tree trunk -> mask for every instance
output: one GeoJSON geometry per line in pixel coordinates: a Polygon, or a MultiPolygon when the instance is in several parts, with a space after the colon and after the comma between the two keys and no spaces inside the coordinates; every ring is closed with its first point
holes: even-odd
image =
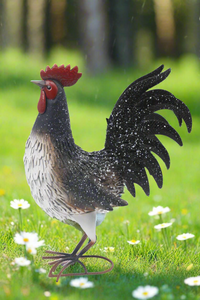
{"type": "Polygon", "coordinates": [[[187,13],[187,20],[185,33],[184,40],[184,45],[183,50],[185,50],[185,52],[193,53],[197,55],[197,57],[199,57],[200,49],[200,1],[194,1],[191,3],[187,3],[186,9],[187,13]]]}
{"type": "Polygon", "coordinates": [[[47,0],[42,0],[38,1],[28,0],[28,16],[27,20],[28,20],[27,26],[27,30],[28,34],[27,33],[28,40],[28,44],[29,52],[33,53],[37,52],[42,54],[44,51],[45,40],[44,31],[44,17],[45,1],[47,0]]]}
{"type": "Polygon", "coordinates": [[[5,12],[5,7],[4,0],[0,0],[0,50],[3,50],[5,48],[6,44],[6,29],[5,12]]]}
{"type": "Polygon", "coordinates": [[[99,73],[104,71],[109,67],[108,50],[106,29],[106,20],[105,7],[104,0],[81,0],[79,6],[80,4],[80,9],[79,14],[80,18],[80,33],[82,45],[85,54],[87,65],[89,72],[94,73],[99,73]]]}
{"type": "Polygon", "coordinates": [[[20,47],[21,35],[21,25],[19,20],[21,20],[22,16],[22,1],[20,0],[5,0],[7,1],[3,1],[4,8],[3,17],[4,24],[4,28],[6,28],[6,33],[4,36],[4,44],[8,47],[12,47],[17,48],[15,47],[20,47]]]}
{"type": "Polygon", "coordinates": [[[21,34],[22,48],[24,52],[28,51],[28,40],[27,33],[28,35],[27,28],[27,24],[28,20],[27,22],[28,14],[28,0],[22,0],[22,19],[21,28],[22,36],[21,34]]]}
{"type": "Polygon", "coordinates": [[[110,44],[109,42],[110,49],[110,53],[111,57],[115,64],[126,67],[131,65],[133,61],[133,52],[132,19],[131,13],[132,9],[132,0],[109,0],[109,14],[110,36],[110,44]]]}
{"type": "Polygon", "coordinates": [[[66,34],[65,41],[64,45],[68,48],[72,47],[73,48],[81,47],[80,46],[80,41],[79,32],[80,32],[78,24],[79,24],[79,2],[74,0],[67,0],[67,3],[65,11],[66,28],[65,29],[66,34]]]}
{"type": "Polygon", "coordinates": [[[160,56],[166,56],[170,55],[170,56],[175,54],[175,24],[173,7],[172,0],[154,0],[155,17],[156,21],[157,40],[158,50],[160,56]]]}
{"type": "Polygon", "coordinates": [[[52,40],[53,44],[63,44],[66,34],[65,30],[66,26],[65,21],[66,0],[58,0],[60,1],[55,0],[51,0],[51,22],[50,27],[51,25],[51,30],[52,40]]]}

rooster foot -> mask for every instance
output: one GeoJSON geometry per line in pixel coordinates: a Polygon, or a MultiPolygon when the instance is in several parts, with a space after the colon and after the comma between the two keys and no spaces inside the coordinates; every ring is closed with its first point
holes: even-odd
{"type": "Polygon", "coordinates": [[[113,262],[109,259],[105,257],[96,255],[91,255],[71,254],[59,252],[50,251],[46,251],[44,252],[51,254],[55,254],[52,256],[45,256],[41,258],[46,259],[54,259],[54,261],[53,262],[49,262],[49,265],[52,265],[52,269],[51,267],[48,277],[57,277],[56,283],[58,281],[60,277],[73,276],[95,275],[104,274],[112,270],[114,266],[113,262]],[[88,272],[88,271],[84,264],[79,260],[86,258],[97,258],[105,260],[109,262],[111,266],[107,269],[102,271],[94,272],[88,272]],[[75,265],[73,264],[78,263],[83,267],[84,271],[85,272],[75,273],[71,273],[63,274],[63,271],[70,266],[75,265]],[[62,268],[58,274],[54,274],[52,273],[56,271],[56,268],[61,264],[62,268]]]}

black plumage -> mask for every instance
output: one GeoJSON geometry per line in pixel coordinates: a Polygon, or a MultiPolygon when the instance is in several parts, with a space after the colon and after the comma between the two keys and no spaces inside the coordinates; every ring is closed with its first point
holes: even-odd
{"type": "MultiPolygon", "coordinates": [[[[162,71],[163,66],[138,79],[128,86],[119,98],[110,116],[107,120],[107,131],[104,149],[88,153],[75,144],[72,134],[68,109],[63,86],[73,85],[81,76],[76,67],[70,71],[70,67],[57,67],[55,64],[51,70],[48,66],[46,71],[41,71],[42,81],[33,81],[41,87],[41,94],[38,106],[39,112],[26,146],[24,161],[27,180],[30,186],[33,197],[39,206],[50,216],[58,219],[63,222],[74,226],[83,232],[83,237],[72,254],[62,254],[55,252],[52,258],[56,258],[49,276],[68,276],[62,274],[64,269],[75,262],[79,263],[84,267],[80,260],[85,252],[96,242],[96,226],[100,224],[108,211],[112,211],[114,206],[124,206],[128,203],[121,198],[125,185],[133,196],[135,196],[135,184],[140,185],[146,194],[150,193],[148,177],[145,169],[153,176],[159,188],[163,187],[163,178],[161,169],[153,153],[157,154],[164,162],[167,168],[171,166],[168,152],[159,140],[156,135],[166,135],[182,146],[182,141],[175,129],[170,126],[166,119],[156,112],[163,109],[172,110],[177,117],[180,127],[183,119],[190,133],[192,126],[191,115],[186,105],[169,92],[161,89],[148,90],[166,79],[171,70],[162,71]],[[59,275],[51,275],[60,263],[65,264],[59,275]],[[88,245],[78,252],[87,236],[90,240],[88,245]]],[[[98,274],[107,272],[108,270],[98,273],[98,274]]],[[[84,274],[88,274],[86,268],[84,274]]]]}
{"type": "Polygon", "coordinates": [[[190,112],[185,104],[167,91],[156,89],[148,91],[151,88],[165,79],[170,74],[170,69],[162,73],[161,72],[164,66],[160,66],[158,69],[140,78],[134,82],[122,93],[113,110],[110,117],[107,121],[108,123],[105,147],[110,149],[118,155],[120,172],[130,193],[135,197],[135,192],[134,183],[139,184],[148,196],[149,194],[149,188],[148,179],[145,171],[145,167],[154,178],[159,188],[162,188],[162,173],[159,165],[152,153],[153,152],[159,156],[169,169],[170,163],[170,159],[167,151],[155,135],[165,135],[176,141],[181,147],[182,141],[178,133],[169,124],[165,118],[155,112],[162,109],[172,110],[175,114],[181,127],[182,118],[185,122],[189,133],[192,127],[192,121],[190,112]]]}

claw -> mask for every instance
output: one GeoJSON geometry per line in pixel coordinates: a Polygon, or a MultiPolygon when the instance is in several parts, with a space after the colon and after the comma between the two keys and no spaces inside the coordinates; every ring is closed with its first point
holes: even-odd
{"type": "Polygon", "coordinates": [[[114,266],[113,262],[109,259],[105,257],[96,255],[77,255],[57,252],[51,251],[46,251],[46,253],[54,254],[56,255],[50,256],[45,256],[41,258],[46,259],[54,259],[54,261],[53,262],[49,262],[49,265],[53,265],[52,266],[49,272],[49,277],[57,277],[56,281],[57,283],[60,277],[75,276],[95,275],[104,274],[111,271],[112,270],[114,266]],[[107,269],[102,271],[94,272],[88,272],[88,271],[85,265],[79,260],[86,258],[97,258],[105,260],[110,263],[111,267],[107,269]],[[63,274],[63,271],[67,268],[75,263],[79,263],[83,268],[85,272],[75,273],[71,273],[63,274]],[[59,265],[63,266],[61,270],[57,275],[52,273],[56,271],[56,270],[59,265]]]}

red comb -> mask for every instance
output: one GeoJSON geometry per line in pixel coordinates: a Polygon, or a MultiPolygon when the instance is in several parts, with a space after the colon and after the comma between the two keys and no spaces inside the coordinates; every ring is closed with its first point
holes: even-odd
{"type": "Polygon", "coordinates": [[[78,73],[78,67],[76,66],[70,70],[70,65],[67,65],[66,67],[63,65],[62,65],[58,67],[55,63],[51,69],[49,66],[47,66],[45,71],[43,70],[41,70],[40,75],[43,80],[50,79],[54,79],[58,81],[64,86],[71,86],[75,84],[82,75],[82,73],[78,73]]]}

